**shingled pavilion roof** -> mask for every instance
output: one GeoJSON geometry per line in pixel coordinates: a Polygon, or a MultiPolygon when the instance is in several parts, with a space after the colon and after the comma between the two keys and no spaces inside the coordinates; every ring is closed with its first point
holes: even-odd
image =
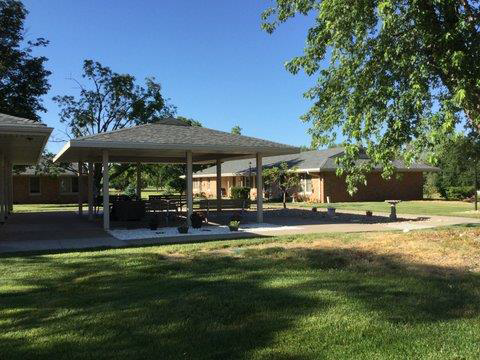
{"type": "Polygon", "coordinates": [[[82,161],[101,162],[103,150],[108,150],[111,162],[178,163],[185,163],[185,151],[192,151],[194,163],[209,163],[219,159],[223,161],[244,158],[251,158],[255,153],[260,153],[264,156],[286,155],[299,152],[299,148],[270,141],[247,136],[239,135],[197,126],[190,126],[180,120],[169,118],[155,123],[126,128],[119,130],[82,137],[72,140],[64,146],[60,153],[56,156],[55,161],[66,162],[82,161]]]}

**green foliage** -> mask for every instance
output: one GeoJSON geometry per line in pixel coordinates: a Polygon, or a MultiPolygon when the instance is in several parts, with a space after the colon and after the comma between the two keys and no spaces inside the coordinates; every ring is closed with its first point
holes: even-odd
{"type": "Polygon", "coordinates": [[[242,131],[242,129],[239,125],[235,125],[231,130],[231,132],[232,134],[241,135],[242,131]]]}
{"type": "Polygon", "coordinates": [[[435,197],[435,196],[439,194],[438,189],[436,185],[438,174],[436,173],[427,173],[425,176],[425,180],[423,188],[423,193],[424,199],[431,199],[435,197]]]}
{"type": "Polygon", "coordinates": [[[335,142],[338,133],[345,139],[345,155],[339,158],[340,174],[346,174],[350,193],[357,190],[357,184],[365,182],[365,174],[375,166],[383,167],[383,177],[391,177],[395,171],[391,161],[400,156],[409,165],[454,130],[456,125],[466,119],[476,130],[480,124],[480,10],[478,1],[470,0],[456,1],[452,0],[430,1],[402,0],[362,1],[326,0],[276,0],[274,6],[263,13],[263,28],[270,33],[279,25],[298,15],[312,15],[313,24],[308,31],[304,53],[294,58],[285,65],[293,75],[301,71],[318,78],[316,85],[305,93],[305,97],[314,103],[302,120],[311,124],[310,132],[315,147],[335,142]],[[360,165],[356,160],[364,149],[370,160],[360,165]]]}
{"type": "MultiPolygon", "coordinates": [[[[63,163],[53,163],[54,154],[46,150],[44,150],[41,158],[38,164],[30,167],[34,172],[36,174],[44,174],[53,176],[57,176],[63,173],[67,170],[77,172],[78,169],[73,167],[71,164],[63,163]]],[[[27,170],[29,167],[21,165],[16,165],[12,168],[15,174],[19,174],[27,170]]]]}
{"type": "Polygon", "coordinates": [[[231,220],[228,225],[229,227],[229,228],[233,229],[237,229],[237,231],[240,225],[240,221],[231,220]]]}
{"type": "Polygon", "coordinates": [[[232,187],[231,190],[231,199],[249,199],[250,197],[250,192],[251,188],[249,187],[232,187]]]}
{"type": "Polygon", "coordinates": [[[446,190],[446,198],[449,200],[463,200],[469,198],[470,198],[475,195],[475,190],[474,186],[454,186],[452,187],[448,187],[446,190]]]}
{"type": "Polygon", "coordinates": [[[127,185],[123,193],[131,198],[132,198],[136,196],[136,188],[135,184],[131,183],[127,185]]]}
{"type": "Polygon", "coordinates": [[[436,147],[435,155],[437,159],[437,165],[440,169],[440,173],[437,174],[435,184],[439,192],[443,197],[448,198],[447,190],[452,187],[458,187],[473,186],[475,179],[475,172],[480,155],[480,144],[476,138],[471,136],[467,136],[463,134],[458,134],[445,139],[441,144],[436,147]]]}
{"type": "Polygon", "coordinates": [[[263,175],[264,183],[267,188],[271,188],[273,184],[278,187],[281,191],[283,195],[283,205],[286,209],[286,201],[288,194],[288,192],[293,191],[300,186],[300,174],[297,172],[298,168],[296,167],[289,168],[288,164],[286,162],[282,162],[279,167],[272,167],[264,170],[263,175]]]}
{"type": "Polygon", "coordinates": [[[41,98],[50,88],[47,79],[51,72],[45,69],[46,58],[42,56],[34,56],[32,52],[47,45],[48,41],[43,38],[38,38],[32,41],[26,41],[24,37],[25,33],[24,22],[28,13],[21,1],[11,0],[0,0],[0,112],[39,121],[38,111],[45,111],[41,98]]]}

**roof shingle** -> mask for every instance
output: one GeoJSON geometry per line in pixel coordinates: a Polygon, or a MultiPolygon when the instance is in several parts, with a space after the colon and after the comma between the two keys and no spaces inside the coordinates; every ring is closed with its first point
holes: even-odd
{"type": "Polygon", "coordinates": [[[0,126],[30,126],[28,127],[35,126],[39,126],[43,127],[47,126],[44,123],[37,121],[29,119],[22,118],[5,114],[0,113],[0,126]]]}
{"type": "Polygon", "coordinates": [[[152,123],[118,130],[89,136],[80,137],[74,140],[80,142],[118,142],[134,144],[135,143],[148,144],[187,145],[232,146],[286,148],[292,148],[291,146],[247,136],[233,134],[225,132],[201,127],[193,126],[172,125],[160,123],[152,123]]]}

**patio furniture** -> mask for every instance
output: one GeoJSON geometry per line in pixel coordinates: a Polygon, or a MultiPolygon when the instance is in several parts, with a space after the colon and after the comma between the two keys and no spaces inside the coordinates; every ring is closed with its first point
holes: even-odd
{"type": "Polygon", "coordinates": [[[146,207],[144,201],[118,201],[112,204],[112,217],[119,221],[137,221],[141,220],[145,217],[146,211],[146,207]]]}
{"type": "MultiPolygon", "coordinates": [[[[241,209],[242,213],[243,213],[245,209],[249,209],[251,206],[251,201],[248,199],[221,199],[222,209],[241,209]]],[[[194,202],[194,209],[199,210],[203,210],[207,212],[205,219],[208,224],[208,219],[210,208],[216,208],[217,203],[216,199],[210,200],[212,199],[204,199],[194,202]]]]}
{"type": "Polygon", "coordinates": [[[146,202],[146,211],[149,212],[153,212],[154,214],[161,213],[165,212],[165,223],[168,224],[169,219],[170,215],[170,211],[173,210],[178,213],[178,204],[179,203],[174,200],[150,200],[146,202]]]}
{"type": "Polygon", "coordinates": [[[390,204],[391,205],[390,210],[390,214],[389,216],[390,220],[394,221],[397,220],[396,209],[396,205],[402,201],[400,200],[385,200],[385,202],[390,204]]]}
{"type": "Polygon", "coordinates": [[[177,212],[182,210],[183,206],[187,205],[186,204],[186,195],[150,195],[149,197],[149,201],[163,201],[173,206],[175,205],[176,207],[174,210],[177,212]]]}

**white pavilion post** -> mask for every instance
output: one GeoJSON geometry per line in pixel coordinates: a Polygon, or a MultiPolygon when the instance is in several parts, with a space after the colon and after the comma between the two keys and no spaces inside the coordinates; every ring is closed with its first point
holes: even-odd
{"type": "Polygon", "coordinates": [[[88,164],[88,212],[89,220],[93,220],[94,206],[94,193],[93,195],[94,178],[93,174],[94,170],[94,165],[91,161],[88,164]]]}
{"type": "Polygon", "coordinates": [[[7,209],[9,213],[13,213],[13,165],[10,161],[8,164],[8,172],[7,176],[8,182],[7,192],[8,196],[8,207],[7,209]]]}
{"type": "Polygon", "coordinates": [[[110,205],[109,196],[109,171],[108,167],[109,161],[109,157],[108,150],[103,150],[103,226],[104,230],[109,230],[110,226],[110,212],[109,203],[110,205]]]}
{"type": "Polygon", "coordinates": [[[0,223],[4,223],[6,214],[5,211],[6,208],[5,203],[5,168],[4,164],[5,160],[5,156],[2,152],[0,155],[0,223]]]}
{"type": "Polygon", "coordinates": [[[83,161],[80,160],[78,163],[78,208],[79,216],[83,216],[83,192],[84,188],[83,179],[83,161]]]}
{"type": "Polygon", "coordinates": [[[9,214],[9,194],[8,196],[9,183],[8,166],[9,162],[8,160],[5,156],[4,161],[4,166],[2,170],[3,170],[4,174],[4,208],[5,218],[7,218],[9,214]]]}
{"type": "Polygon", "coordinates": [[[139,163],[137,163],[136,168],[136,195],[139,200],[141,200],[141,164],[139,163]]]}
{"type": "Polygon", "coordinates": [[[216,165],[216,197],[217,215],[218,213],[219,215],[222,210],[222,195],[221,188],[222,190],[221,183],[221,160],[217,158],[216,165]]]}
{"type": "Polygon", "coordinates": [[[256,153],[256,160],[257,174],[256,178],[257,182],[257,222],[262,224],[263,220],[263,172],[262,157],[260,153],[256,153]]]}
{"type": "Polygon", "coordinates": [[[188,150],[186,153],[187,172],[186,177],[186,181],[187,203],[187,223],[189,227],[191,224],[191,218],[190,218],[193,212],[193,168],[192,151],[188,150]]]}

